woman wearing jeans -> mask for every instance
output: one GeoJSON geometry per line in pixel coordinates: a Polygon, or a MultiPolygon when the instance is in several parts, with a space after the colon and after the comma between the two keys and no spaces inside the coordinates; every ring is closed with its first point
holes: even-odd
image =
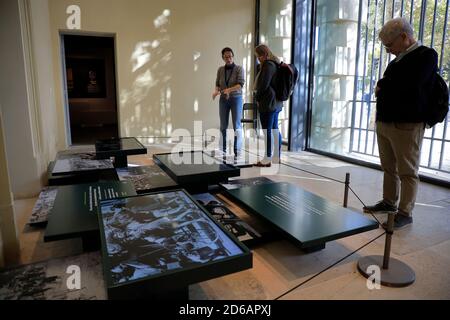
{"type": "Polygon", "coordinates": [[[283,106],[283,102],[276,99],[275,92],[273,88],[273,83],[275,80],[275,76],[277,69],[277,64],[280,64],[280,60],[271,51],[266,45],[260,45],[255,48],[256,56],[260,63],[259,70],[255,80],[255,98],[257,102],[261,125],[265,135],[266,145],[266,153],[264,158],[256,164],[256,166],[263,167],[270,167],[272,162],[279,162],[281,149],[281,134],[278,128],[278,116],[283,106]],[[271,147],[275,141],[275,148],[271,147]],[[274,155],[272,149],[274,149],[275,154],[274,155]]]}
{"type": "Polygon", "coordinates": [[[231,110],[234,133],[234,145],[233,149],[235,157],[239,157],[242,143],[242,134],[241,123],[243,103],[242,96],[242,87],[244,86],[245,80],[244,70],[241,66],[234,64],[234,54],[231,48],[226,47],[222,51],[222,57],[226,65],[220,67],[217,72],[216,85],[212,96],[213,100],[220,94],[219,108],[220,124],[220,129],[222,137],[222,149],[225,154],[226,152],[226,133],[229,122],[229,115],[231,110]]]}

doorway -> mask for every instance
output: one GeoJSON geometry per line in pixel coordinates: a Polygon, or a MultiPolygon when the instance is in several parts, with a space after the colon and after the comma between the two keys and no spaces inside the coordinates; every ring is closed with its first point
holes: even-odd
{"type": "Polygon", "coordinates": [[[64,57],[67,113],[70,140],[68,144],[73,145],[93,144],[96,140],[112,138],[118,138],[118,123],[115,62],[115,38],[110,36],[97,36],[61,34],[64,57]]]}

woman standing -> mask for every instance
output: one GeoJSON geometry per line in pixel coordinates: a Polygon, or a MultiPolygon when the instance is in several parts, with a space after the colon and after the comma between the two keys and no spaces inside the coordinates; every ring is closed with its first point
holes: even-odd
{"type": "Polygon", "coordinates": [[[281,147],[281,135],[278,128],[278,116],[283,106],[283,102],[276,99],[276,95],[273,88],[277,69],[277,64],[280,64],[280,60],[271,51],[266,45],[260,45],[255,48],[256,56],[260,63],[259,70],[255,80],[255,98],[257,102],[261,125],[265,135],[266,145],[266,153],[264,158],[256,164],[256,166],[263,167],[270,167],[272,162],[279,162],[281,147]],[[273,156],[272,145],[275,140],[275,155],[273,156]]]}
{"type": "Polygon", "coordinates": [[[225,65],[220,67],[217,72],[216,85],[215,90],[212,95],[213,100],[220,94],[219,108],[220,128],[222,139],[222,149],[225,154],[226,152],[226,133],[229,122],[229,115],[231,110],[234,133],[234,153],[235,157],[239,157],[242,143],[242,134],[241,123],[243,102],[242,97],[242,91],[245,81],[244,69],[240,66],[234,63],[234,54],[231,48],[227,47],[221,51],[225,65]]]}

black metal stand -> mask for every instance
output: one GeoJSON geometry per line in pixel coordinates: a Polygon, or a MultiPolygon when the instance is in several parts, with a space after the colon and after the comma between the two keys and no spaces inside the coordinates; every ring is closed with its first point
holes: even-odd
{"type": "Polygon", "coordinates": [[[301,250],[306,253],[311,253],[319,251],[325,249],[326,245],[325,241],[324,243],[314,246],[306,247],[302,247],[301,250]]]}
{"type": "Polygon", "coordinates": [[[385,245],[384,256],[374,255],[360,258],[357,265],[358,270],[364,277],[368,278],[374,275],[368,273],[369,266],[378,266],[380,269],[380,284],[389,287],[405,287],[411,285],[415,280],[415,273],[408,265],[396,259],[390,257],[391,244],[393,232],[394,221],[395,213],[389,213],[385,245]]]}
{"type": "Polygon", "coordinates": [[[82,239],[82,244],[83,252],[92,252],[100,250],[101,246],[100,234],[98,230],[97,232],[84,235],[80,238],[82,239]]]}
{"type": "Polygon", "coordinates": [[[344,194],[344,198],[343,207],[347,208],[348,202],[348,195],[350,180],[350,173],[346,173],[345,184],[344,194]]]}
{"type": "Polygon", "coordinates": [[[114,156],[114,167],[117,168],[126,168],[128,165],[127,159],[127,155],[118,155],[114,156]]]}

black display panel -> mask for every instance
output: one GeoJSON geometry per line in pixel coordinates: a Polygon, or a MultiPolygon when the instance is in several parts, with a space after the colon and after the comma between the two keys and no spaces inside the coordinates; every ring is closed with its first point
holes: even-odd
{"type": "Polygon", "coordinates": [[[133,195],[137,195],[131,183],[127,182],[112,182],[99,182],[95,183],[65,186],[59,187],[53,207],[50,212],[46,229],[44,235],[44,241],[53,241],[88,236],[95,236],[99,237],[98,232],[99,228],[97,215],[99,206],[101,200],[109,199],[133,195]]]}
{"type": "Polygon", "coordinates": [[[89,172],[92,172],[104,170],[109,170],[114,168],[112,161],[108,159],[104,159],[100,160],[96,159],[96,155],[93,153],[75,153],[73,154],[58,154],[51,172],[52,175],[66,175],[89,172]]]}
{"type": "Polygon", "coordinates": [[[190,284],[250,268],[252,264],[250,252],[221,226],[182,189],[105,201],[101,202],[99,221],[101,231],[104,272],[110,297],[125,297],[135,289],[155,292],[185,287],[190,284]]]}
{"type": "Polygon", "coordinates": [[[339,206],[332,202],[318,196],[290,183],[269,183],[253,186],[230,190],[226,191],[229,196],[247,209],[268,221],[291,238],[299,242],[302,247],[320,246],[326,242],[378,228],[378,223],[360,214],[339,206]]]}
{"type": "Polygon", "coordinates": [[[226,164],[212,157],[201,151],[194,151],[192,152],[157,154],[153,155],[154,161],[170,176],[179,184],[206,183],[210,184],[225,181],[230,177],[240,176],[240,169],[232,165],[226,164]]]}
{"type": "Polygon", "coordinates": [[[140,143],[136,138],[132,137],[127,137],[123,138],[119,138],[99,140],[95,142],[95,151],[98,158],[118,156],[123,155],[146,154],[147,150],[145,146],[140,143]]]}
{"type": "Polygon", "coordinates": [[[132,183],[138,194],[142,193],[146,193],[154,191],[161,191],[175,188],[178,186],[175,181],[171,178],[160,168],[156,165],[152,165],[148,166],[141,166],[121,168],[116,169],[120,181],[129,181],[132,183]]]}

